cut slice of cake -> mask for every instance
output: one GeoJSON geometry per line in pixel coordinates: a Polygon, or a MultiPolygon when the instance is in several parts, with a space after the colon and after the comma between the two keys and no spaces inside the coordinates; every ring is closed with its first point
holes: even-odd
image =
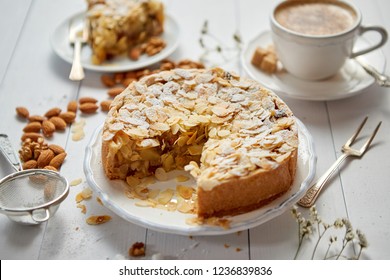
{"type": "Polygon", "coordinates": [[[89,41],[92,51],[92,63],[97,64],[101,64],[108,59],[118,55],[126,54],[134,47],[152,37],[160,35],[163,31],[164,27],[164,8],[161,2],[154,0],[87,0],[88,4],[88,9],[86,14],[90,27],[90,36],[89,41]]]}

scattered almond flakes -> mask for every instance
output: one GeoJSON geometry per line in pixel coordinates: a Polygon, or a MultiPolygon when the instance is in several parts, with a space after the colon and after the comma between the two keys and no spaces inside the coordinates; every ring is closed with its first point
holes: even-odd
{"type": "Polygon", "coordinates": [[[176,188],[177,193],[183,198],[186,199],[191,199],[192,195],[195,191],[192,187],[185,186],[181,185],[177,185],[176,188]]]}
{"type": "Polygon", "coordinates": [[[72,186],[76,186],[80,184],[81,182],[82,184],[82,179],[81,178],[77,178],[79,179],[72,180],[69,185],[72,186]]]}
{"type": "Polygon", "coordinates": [[[177,206],[177,210],[182,213],[194,213],[194,205],[191,201],[185,200],[184,201],[183,199],[179,201],[177,206]]]}
{"type": "Polygon", "coordinates": [[[168,180],[168,176],[166,172],[163,168],[160,167],[155,170],[155,174],[154,174],[157,180],[160,181],[164,181],[168,180]]]}
{"type": "Polygon", "coordinates": [[[96,199],[99,204],[103,206],[104,206],[103,202],[98,196],[96,199]]]}
{"type": "Polygon", "coordinates": [[[186,224],[191,225],[202,225],[206,224],[212,226],[217,226],[221,227],[225,229],[229,229],[230,227],[231,220],[224,218],[213,217],[207,218],[197,217],[194,217],[186,219],[186,224]]]}
{"type": "Polygon", "coordinates": [[[230,246],[230,245],[225,243],[224,246],[225,248],[229,248],[230,246]]]}
{"type": "Polygon", "coordinates": [[[136,206],[141,207],[153,207],[157,205],[153,202],[148,200],[140,200],[142,201],[137,201],[135,204],[136,206]]]}
{"type": "Polygon", "coordinates": [[[86,214],[87,209],[86,206],[86,205],[79,203],[77,203],[77,208],[80,208],[82,213],[85,214],[86,214]]]}
{"type": "Polygon", "coordinates": [[[77,203],[78,203],[86,199],[90,199],[92,196],[92,190],[88,187],[84,189],[81,192],[76,195],[76,199],[75,197],[77,203]]]}
{"type": "Polygon", "coordinates": [[[84,127],[86,123],[85,119],[81,119],[80,121],[73,124],[72,127],[71,131],[72,133],[72,140],[74,141],[78,141],[82,140],[85,136],[84,129],[84,127]]]}
{"type": "Polygon", "coordinates": [[[157,200],[160,204],[165,205],[171,200],[174,194],[174,191],[171,189],[166,189],[161,192],[160,195],[157,200]]]}
{"type": "Polygon", "coordinates": [[[129,256],[136,257],[145,256],[145,244],[142,242],[135,242],[129,249],[128,254],[129,252],[129,256]]]}
{"type": "Polygon", "coordinates": [[[98,216],[91,216],[86,219],[86,223],[90,225],[97,225],[105,223],[111,220],[112,219],[111,216],[107,215],[100,215],[98,216]]]}
{"type": "Polygon", "coordinates": [[[176,181],[179,182],[185,182],[189,180],[190,178],[184,175],[180,175],[176,177],[176,181]]]}
{"type": "Polygon", "coordinates": [[[131,187],[133,188],[137,186],[141,183],[141,180],[139,178],[132,176],[127,176],[126,179],[127,184],[131,187]]]}
{"type": "Polygon", "coordinates": [[[159,189],[153,189],[149,190],[149,191],[147,195],[147,198],[152,199],[154,199],[159,195],[160,191],[159,189]]]}

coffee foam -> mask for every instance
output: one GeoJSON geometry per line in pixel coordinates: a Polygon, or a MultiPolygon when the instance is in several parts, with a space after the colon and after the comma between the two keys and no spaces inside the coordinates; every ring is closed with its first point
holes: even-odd
{"type": "Polygon", "coordinates": [[[357,19],[356,12],[351,7],[344,3],[335,1],[287,1],[279,6],[274,13],[274,16],[277,22],[285,28],[300,34],[317,36],[332,35],[342,33],[348,30],[353,26],[357,19]]]}

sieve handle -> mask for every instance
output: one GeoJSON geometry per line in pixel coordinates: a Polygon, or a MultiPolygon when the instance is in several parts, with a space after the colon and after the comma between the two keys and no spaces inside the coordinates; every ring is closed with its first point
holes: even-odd
{"type": "Polygon", "coordinates": [[[20,161],[12,146],[7,134],[0,134],[0,151],[5,157],[10,164],[11,164],[15,171],[17,171],[22,170],[22,166],[20,161]]]}
{"type": "Polygon", "coordinates": [[[31,213],[31,217],[35,222],[40,223],[47,221],[50,217],[50,211],[48,209],[44,209],[45,211],[45,216],[43,217],[38,217],[39,215],[37,214],[36,216],[35,213],[36,211],[43,210],[41,209],[37,209],[39,210],[35,210],[31,213]]]}

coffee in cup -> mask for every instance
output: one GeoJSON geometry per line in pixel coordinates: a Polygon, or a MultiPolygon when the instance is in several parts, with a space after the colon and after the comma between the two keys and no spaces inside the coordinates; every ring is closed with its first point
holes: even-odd
{"type": "Polygon", "coordinates": [[[346,58],[352,58],[372,51],[382,46],[387,40],[387,33],[384,28],[376,26],[365,27],[361,25],[362,17],[360,12],[356,7],[349,3],[343,1],[327,0],[296,0],[292,1],[285,1],[277,5],[273,10],[271,17],[271,30],[272,36],[278,56],[285,69],[293,75],[299,78],[309,80],[318,80],[327,78],[336,74],[345,62],[346,58]],[[381,39],[378,43],[357,52],[353,52],[354,43],[359,36],[368,31],[374,31],[380,33],[381,39]]]}

